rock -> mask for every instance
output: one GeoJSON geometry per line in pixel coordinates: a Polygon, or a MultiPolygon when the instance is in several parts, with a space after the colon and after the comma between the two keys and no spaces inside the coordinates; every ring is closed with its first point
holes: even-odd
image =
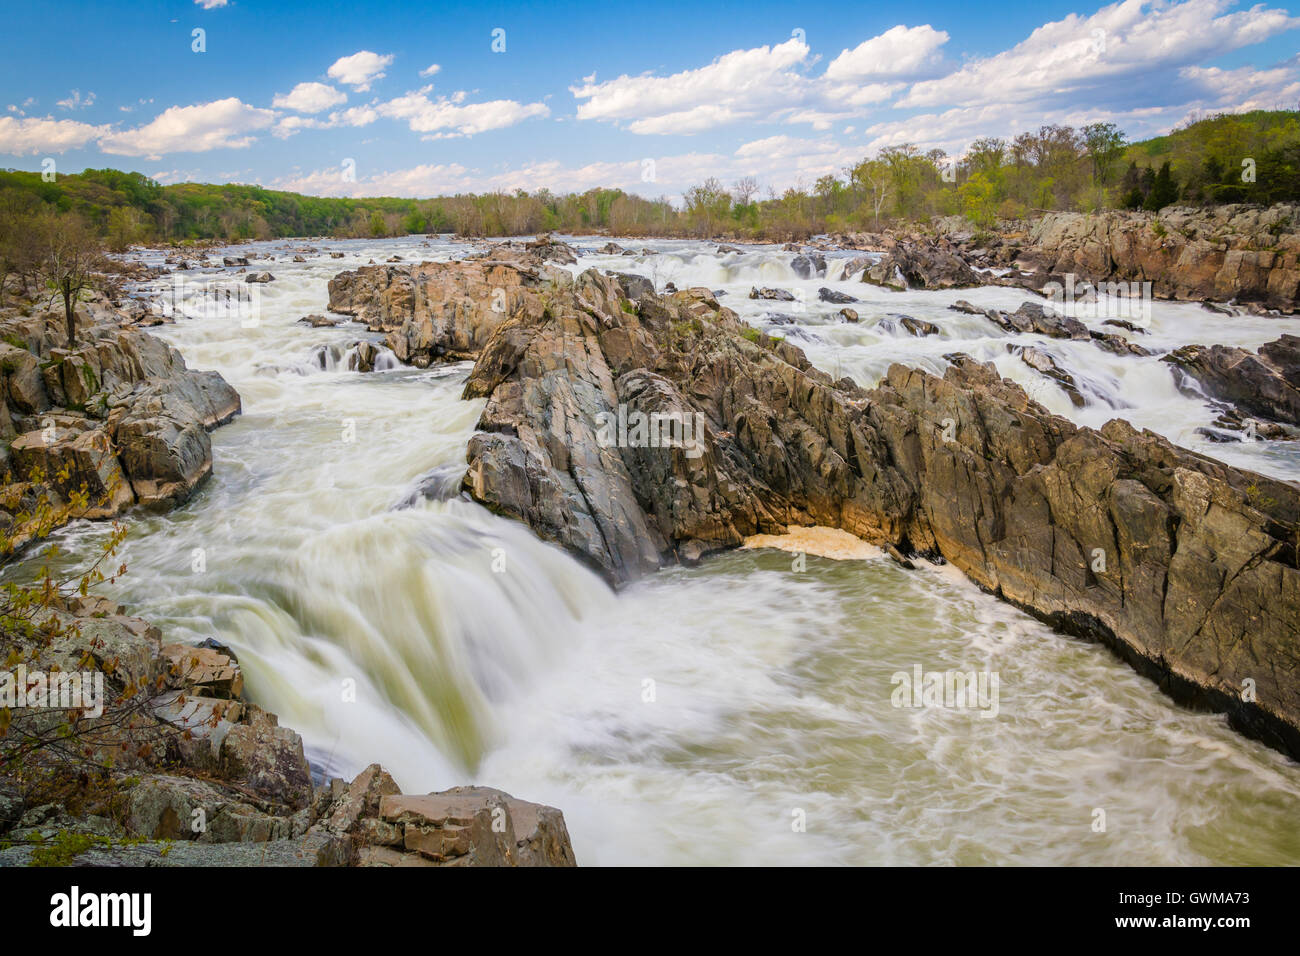
{"type": "Polygon", "coordinates": [[[854,303],[859,300],[854,297],[841,292],[824,287],[818,289],[818,298],[822,301],[835,304],[841,304],[854,303]]]}
{"type": "Polygon", "coordinates": [[[756,287],[751,289],[749,296],[750,299],[759,299],[781,301],[794,301],[795,297],[792,293],[786,290],[769,288],[764,288],[760,289],[756,287]]]}
{"type": "Polygon", "coordinates": [[[826,270],[826,261],[823,256],[815,254],[810,255],[800,254],[792,259],[791,266],[794,272],[801,278],[807,279],[817,275],[824,275],[826,270]]]}
{"type": "Polygon", "coordinates": [[[480,787],[459,787],[445,792],[419,796],[389,795],[380,799],[380,819],[403,829],[403,849],[438,864],[465,866],[576,866],[562,814],[557,810],[518,800],[501,791],[480,787]]]}
{"type": "Polygon", "coordinates": [[[944,289],[970,287],[982,284],[980,277],[957,255],[936,245],[919,243],[899,243],[879,260],[868,266],[863,273],[861,281],[898,291],[914,288],[923,289],[944,289]]]}
{"type": "Polygon", "coordinates": [[[904,329],[914,336],[920,337],[940,334],[940,328],[935,324],[906,315],[902,315],[897,318],[904,329]]]}
{"type": "Polygon", "coordinates": [[[597,250],[599,253],[609,255],[622,255],[628,252],[624,248],[611,241],[597,250]]]}
{"type": "Polygon", "coordinates": [[[298,320],[298,324],[303,324],[313,328],[326,328],[335,327],[341,324],[344,320],[337,318],[324,316],[317,314],[314,314],[304,317],[298,320]]]}
{"type": "Polygon", "coordinates": [[[857,323],[859,320],[859,316],[857,312],[849,308],[845,308],[840,310],[838,314],[847,322],[857,323]]]}
{"type": "Polygon", "coordinates": [[[1066,338],[1076,340],[1088,340],[1091,336],[1087,327],[1074,318],[1063,315],[1036,302],[1025,302],[1015,312],[1007,313],[994,309],[987,310],[984,314],[992,321],[1008,331],[1015,333],[1036,333],[1055,338],[1066,338]]]}
{"type": "Polygon", "coordinates": [[[264,272],[250,273],[245,280],[248,283],[268,283],[276,279],[271,273],[263,271],[264,272]]]}
{"type": "Polygon", "coordinates": [[[249,261],[247,257],[224,257],[222,261],[224,267],[246,267],[249,265],[249,261]]]}
{"type": "Polygon", "coordinates": [[[92,519],[116,516],[135,502],[132,488],[115,453],[112,441],[102,428],[88,427],[83,430],[61,429],[56,427],[24,433],[14,440],[10,449],[15,474],[23,481],[34,481],[38,477],[55,489],[64,501],[71,500],[71,495],[84,485],[90,505],[78,516],[92,519]],[[57,476],[66,469],[68,477],[60,480],[57,476]]]}
{"type": "Polygon", "coordinates": [[[1280,204],[1267,208],[1245,205],[1198,207],[1168,207],[1156,214],[1113,211],[1099,214],[1049,213],[1035,221],[1017,255],[1019,265],[1042,274],[1074,274],[1093,281],[1150,282],[1156,297],[1196,300],[1226,300],[1294,311],[1300,286],[1300,205],[1280,204]]]}
{"type": "Polygon", "coordinates": [[[1161,359],[1194,378],[1210,396],[1229,402],[1248,413],[1271,421],[1300,426],[1300,337],[1284,335],[1279,339],[1262,347],[1256,355],[1237,347],[1189,345],[1175,350],[1161,359]]]}
{"type": "Polygon", "coordinates": [[[367,324],[372,331],[388,331],[386,343],[400,361],[423,367],[436,360],[457,360],[475,357],[493,330],[518,312],[540,315],[545,305],[539,293],[545,280],[565,281],[560,273],[534,259],[532,265],[516,261],[477,259],[454,263],[428,263],[402,267],[382,266],[341,273],[329,282],[329,309],[367,324]]]}
{"type": "Polygon", "coordinates": [[[304,756],[301,737],[291,729],[279,727],[255,727],[243,724],[230,727],[221,744],[219,757],[222,771],[225,775],[242,777],[255,789],[265,794],[271,799],[295,809],[307,806],[312,798],[310,767],[304,756]]]}
{"type": "MultiPolygon", "coordinates": [[[[1082,407],[1087,403],[1079,392],[1072,376],[1060,369],[1053,358],[1041,350],[1030,346],[1019,350],[1021,359],[1025,364],[1057,382],[1076,407],[1082,407]]],[[[1016,351],[1015,347],[1009,346],[1009,350],[1016,351]]]]}
{"type": "Polygon", "coordinates": [[[306,258],[301,255],[295,255],[292,260],[295,263],[304,263],[307,261],[306,258]]]}
{"type": "Polygon", "coordinates": [[[243,689],[243,676],[238,664],[228,653],[209,647],[174,644],[168,644],[160,647],[160,653],[168,666],[168,685],[214,698],[228,700],[241,698],[243,689]]]}

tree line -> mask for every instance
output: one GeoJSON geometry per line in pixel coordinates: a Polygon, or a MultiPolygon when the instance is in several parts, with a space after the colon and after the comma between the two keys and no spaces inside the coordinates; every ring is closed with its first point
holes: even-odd
{"type": "Polygon", "coordinates": [[[46,212],[74,217],[116,252],[139,243],[280,238],[291,236],[376,237],[444,231],[473,236],[521,235],[547,232],[788,239],[826,232],[879,228],[958,214],[981,226],[1053,210],[1158,209],[1170,204],[1300,201],[1300,111],[1281,110],[1195,118],[1168,135],[1130,144],[1115,124],[1047,125],[1009,139],[982,136],[957,157],[907,144],[887,147],[836,174],[778,192],[748,176],[728,185],[714,177],[685,191],[680,204],[608,188],[558,195],[548,190],[462,194],[428,199],[315,197],[239,184],[160,184],[139,173],[102,169],[44,179],[38,172],[0,171],[0,216],[25,220],[46,212]]]}

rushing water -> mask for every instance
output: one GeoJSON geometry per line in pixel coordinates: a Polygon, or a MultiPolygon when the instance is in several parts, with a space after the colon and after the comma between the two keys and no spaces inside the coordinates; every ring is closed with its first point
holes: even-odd
{"type": "MultiPolygon", "coordinates": [[[[464,498],[426,498],[420,487],[454,487],[482,403],[459,400],[468,366],[351,372],[349,345],[370,335],[358,326],[312,330],[296,320],[324,310],[328,277],[371,260],[454,258],[466,247],[413,239],[309,243],[345,255],[288,262],[301,240],[238,247],[237,255],[274,254],[259,324],[184,318],[159,330],[196,368],[218,368],[242,395],[245,414],[213,434],[215,475],[186,506],[166,516],[132,515],[125,576],[113,593],[177,642],[215,637],[239,653],[250,697],[303,734],[311,760],[323,773],[347,776],[379,760],[409,793],[478,781],[563,808],[580,863],[1105,864],[1300,863],[1300,765],[1230,731],[1224,718],[1180,709],[1101,648],[1061,636],[980,592],[949,568],[901,569],[884,559],[837,561],[770,550],[729,552],[693,569],[668,569],[616,595],[574,559],[464,498]],[[995,671],[1000,682],[996,717],[975,709],[893,707],[891,675],[923,669],[995,671]]],[[[893,361],[942,370],[945,353],[961,350],[992,362],[1052,410],[1092,426],[1120,416],[1222,460],[1286,478],[1300,478],[1300,449],[1280,443],[1210,444],[1195,432],[1215,417],[1206,403],[1182,394],[1158,359],[1113,356],[1090,344],[1017,336],[1050,352],[1088,399],[1082,409],[1006,349],[1013,339],[984,319],[946,309],[957,297],[1012,310],[1029,295],[996,286],[956,293],[887,293],[841,275],[847,259],[833,258],[828,279],[796,279],[787,253],[765,246],[719,256],[710,244],[654,241],[650,256],[584,255],[579,264],[642,273],[657,281],[716,288],[747,321],[791,337],[822,368],[872,386],[893,361]],[[858,297],[859,325],[835,321],[840,306],[817,301],[823,285],[858,297]],[[915,339],[887,319],[898,312],[939,324],[942,336],[915,339]],[[753,284],[796,290],[797,303],[748,300],[753,284]]],[[[1192,342],[1258,346],[1300,326],[1296,320],[1217,316],[1191,304],[1155,303],[1140,343],[1161,350],[1192,342]]],[[[82,523],[57,536],[72,560],[91,554],[107,529],[82,523]]],[[[591,251],[606,240],[574,240],[591,251]]]]}

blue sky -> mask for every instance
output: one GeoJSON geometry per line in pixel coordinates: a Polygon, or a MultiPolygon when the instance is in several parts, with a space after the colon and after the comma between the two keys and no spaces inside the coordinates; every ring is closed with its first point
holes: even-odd
{"type": "Polygon", "coordinates": [[[320,195],[434,195],[494,189],[584,189],[599,185],[674,197],[695,181],[754,176],[765,189],[807,184],[887,145],[912,142],[958,154],[977,135],[1009,136],[1044,123],[1114,121],[1134,138],[1163,132],[1199,112],[1300,105],[1299,19],[1275,2],[1249,6],[1225,0],[1091,3],[712,3],[538,4],[264,3],[248,0],[102,4],[65,0],[57,5],[8,5],[0,48],[0,166],[39,170],[48,158],[63,172],[102,166],[139,170],[162,181],[248,182],[320,195]],[[203,30],[203,52],[195,52],[194,29],[203,30]]]}

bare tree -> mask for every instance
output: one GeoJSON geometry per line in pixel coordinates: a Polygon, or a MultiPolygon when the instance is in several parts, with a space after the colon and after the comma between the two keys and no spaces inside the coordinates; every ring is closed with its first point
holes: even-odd
{"type": "Polygon", "coordinates": [[[760,188],[757,179],[752,176],[745,176],[735,182],[733,186],[733,194],[738,205],[748,205],[759,192],[760,188]]]}
{"type": "Polygon", "coordinates": [[[53,293],[63,298],[69,349],[74,347],[76,338],[75,315],[75,304],[82,292],[92,284],[93,271],[101,256],[102,243],[79,214],[57,215],[51,211],[42,215],[36,224],[41,260],[41,271],[53,293]]]}

